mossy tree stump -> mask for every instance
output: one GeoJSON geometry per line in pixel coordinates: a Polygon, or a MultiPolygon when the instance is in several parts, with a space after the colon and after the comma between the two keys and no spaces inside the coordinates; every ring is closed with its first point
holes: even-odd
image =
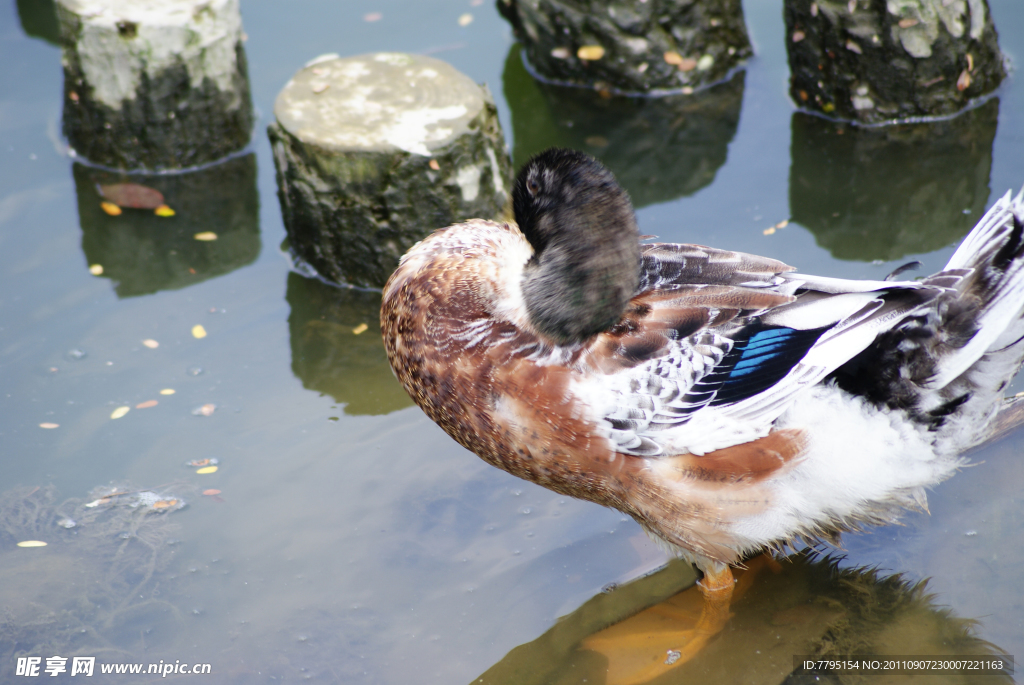
{"type": "Polygon", "coordinates": [[[186,168],[211,162],[244,148],[251,136],[253,119],[238,0],[168,0],[141,2],[137,0],[57,0],[64,71],[64,132],[76,154],[96,164],[121,169],[165,170],[186,168]]]}
{"type": "Polygon", "coordinates": [[[274,153],[283,218],[293,253],[329,281],[381,288],[406,250],[433,230],[471,218],[498,218],[505,204],[511,187],[511,165],[490,92],[445,63],[428,57],[393,53],[382,53],[343,58],[328,56],[305,65],[282,90],[275,103],[275,121],[268,130],[274,153]]]}
{"type": "Polygon", "coordinates": [[[723,80],[740,63],[752,54],[740,0],[523,0],[497,0],[498,11],[511,23],[516,37],[524,46],[529,63],[538,76],[545,80],[569,85],[588,86],[625,94],[634,94],[664,91],[688,91],[723,80]]]}
{"type": "Polygon", "coordinates": [[[791,96],[799,106],[837,118],[869,124],[952,115],[994,90],[1005,76],[1004,60],[998,46],[997,35],[986,0],[785,0],[786,39],[791,71],[791,96]]]}

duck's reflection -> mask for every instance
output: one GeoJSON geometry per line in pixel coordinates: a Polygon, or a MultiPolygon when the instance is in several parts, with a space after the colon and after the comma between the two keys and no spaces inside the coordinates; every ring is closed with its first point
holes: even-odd
{"type": "Polygon", "coordinates": [[[101,277],[114,280],[116,293],[123,298],[182,288],[230,272],[254,261],[260,252],[259,213],[255,154],[249,154],[191,172],[178,174],[122,174],[74,163],[73,168],[82,232],[82,249],[91,268],[101,267],[101,277]],[[114,217],[103,209],[100,187],[125,183],[137,184],[160,191],[174,216],[159,216],[151,209],[124,208],[114,217]]]}
{"type": "Polygon", "coordinates": [[[791,216],[814,234],[818,243],[837,258],[848,260],[898,260],[909,254],[925,253],[949,245],[965,235],[984,212],[988,200],[992,152],[999,110],[999,99],[993,99],[981,106],[946,121],[865,128],[797,112],[792,116],[792,162],[789,185],[791,216]]]}
{"type": "Polygon", "coordinates": [[[726,159],[728,146],[737,131],[744,88],[745,72],[739,72],[728,81],[697,93],[654,98],[608,96],[592,90],[551,85],[536,81],[525,69],[520,55],[521,47],[516,43],[509,52],[503,75],[504,94],[512,112],[513,164],[518,169],[534,154],[553,146],[582,150],[598,158],[612,170],[620,184],[628,191],[636,208],[690,195],[710,184],[726,159]]]}
{"type": "Polygon", "coordinates": [[[289,272],[286,297],[292,309],[288,319],[292,354],[292,371],[302,382],[305,388],[327,394],[344,406],[344,412],[351,415],[384,414],[412,405],[412,401],[399,384],[390,369],[380,333],[379,317],[382,295],[378,292],[333,286],[289,272]]]}
{"type": "MultiPolygon", "coordinates": [[[[811,655],[825,659],[841,659],[859,655],[987,656],[1004,654],[1000,649],[976,636],[976,622],[955,616],[927,592],[926,582],[911,583],[899,575],[885,575],[875,569],[841,568],[837,559],[807,551],[779,561],[762,555],[750,561],[738,577],[731,618],[724,630],[690,661],[675,663],[673,658],[691,634],[703,601],[695,587],[674,591],[693,577],[688,565],[676,561],[655,573],[591,599],[533,642],[518,647],[474,682],[489,685],[512,683],[519,685],[587,682],[617,684],[694,682],[735,683],[829,682],[835,675],[803,672],[794,667],[794,655],[811,655]]],[[[1008,674],[977,676],[958,674],[947,682],[1014,682],[1008,674]]]]}

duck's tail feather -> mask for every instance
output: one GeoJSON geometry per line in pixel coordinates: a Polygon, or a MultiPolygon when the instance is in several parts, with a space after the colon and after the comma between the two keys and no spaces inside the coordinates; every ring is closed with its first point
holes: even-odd
{"type": "Polygon", "coordinates": [[[996,407],[1003,391],[1024,360],[1024,189],[1014,198],[1009,192],[997,201],[960,245],[943,271],[922,281],[921,285],[943,289],[931,305],[900,322],[836,373],[838,385],[874,401],[903,411],[943,435],[955,438],[957,448],[968,447],[996,407]]]}

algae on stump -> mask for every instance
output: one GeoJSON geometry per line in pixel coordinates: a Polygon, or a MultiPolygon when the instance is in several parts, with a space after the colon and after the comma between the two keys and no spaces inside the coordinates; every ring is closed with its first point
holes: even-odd
{"type": "Polygon", "coordinates": [[[238,0],[57,0],[64,70],[64,132],[76,153],[95,163],[121,169],[180,169],[207,163],[244,148],[250,138],[253,120],[238,0]]]}
{"type": "Polygon", "coordinates": [[[871,124],[952,115],[996,89],[1006,72],[987,0],[785,0],[786,41],[791,72],[791,96],[799,106],[837,118],[871,124]]]}
{"type": "Polygon", "coordinates": [[[325,278],[335,282],[381,288],[406,250],[433,230],[471,218],[497,219],[510,192],[511,167],[491,93],[444,62],[429,57],[392,53],[380,53],[341,59],[332,54],[312,61],[299,71],[279,94],[275,104],[275,121],[267,128],[274,152],[283,217],[292,251],[325,278]]]}
{"type": "Polygon", "coordinates": [[[499,11],[511,23],[517,40],[523,44],[529,64],[542,79],[568,85],[586,86],[626,94],[666,91],[687,92],[725,79],[735,67],[752,54],[740,0],[553,0],[496,0],[499,11]]]}

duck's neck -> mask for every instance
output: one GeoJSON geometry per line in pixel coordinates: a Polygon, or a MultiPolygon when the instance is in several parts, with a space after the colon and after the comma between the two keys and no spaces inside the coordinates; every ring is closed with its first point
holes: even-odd
{"type": "Polygon", "coordinates": [[[540,217],[538,221],[565,222],[570,225],[542,231],[551,237],[525,266],[522,284],[523,296],[531,324],[550,341],[562,345],[580,342],[615,325],[621,318],[631,298],[635,295],[639,280],[640,251],[637,227],[630,211],[628,216],[610,217],[599,210],[588,213],[577,208],[569,218],[555,213],[540,217]]]}

